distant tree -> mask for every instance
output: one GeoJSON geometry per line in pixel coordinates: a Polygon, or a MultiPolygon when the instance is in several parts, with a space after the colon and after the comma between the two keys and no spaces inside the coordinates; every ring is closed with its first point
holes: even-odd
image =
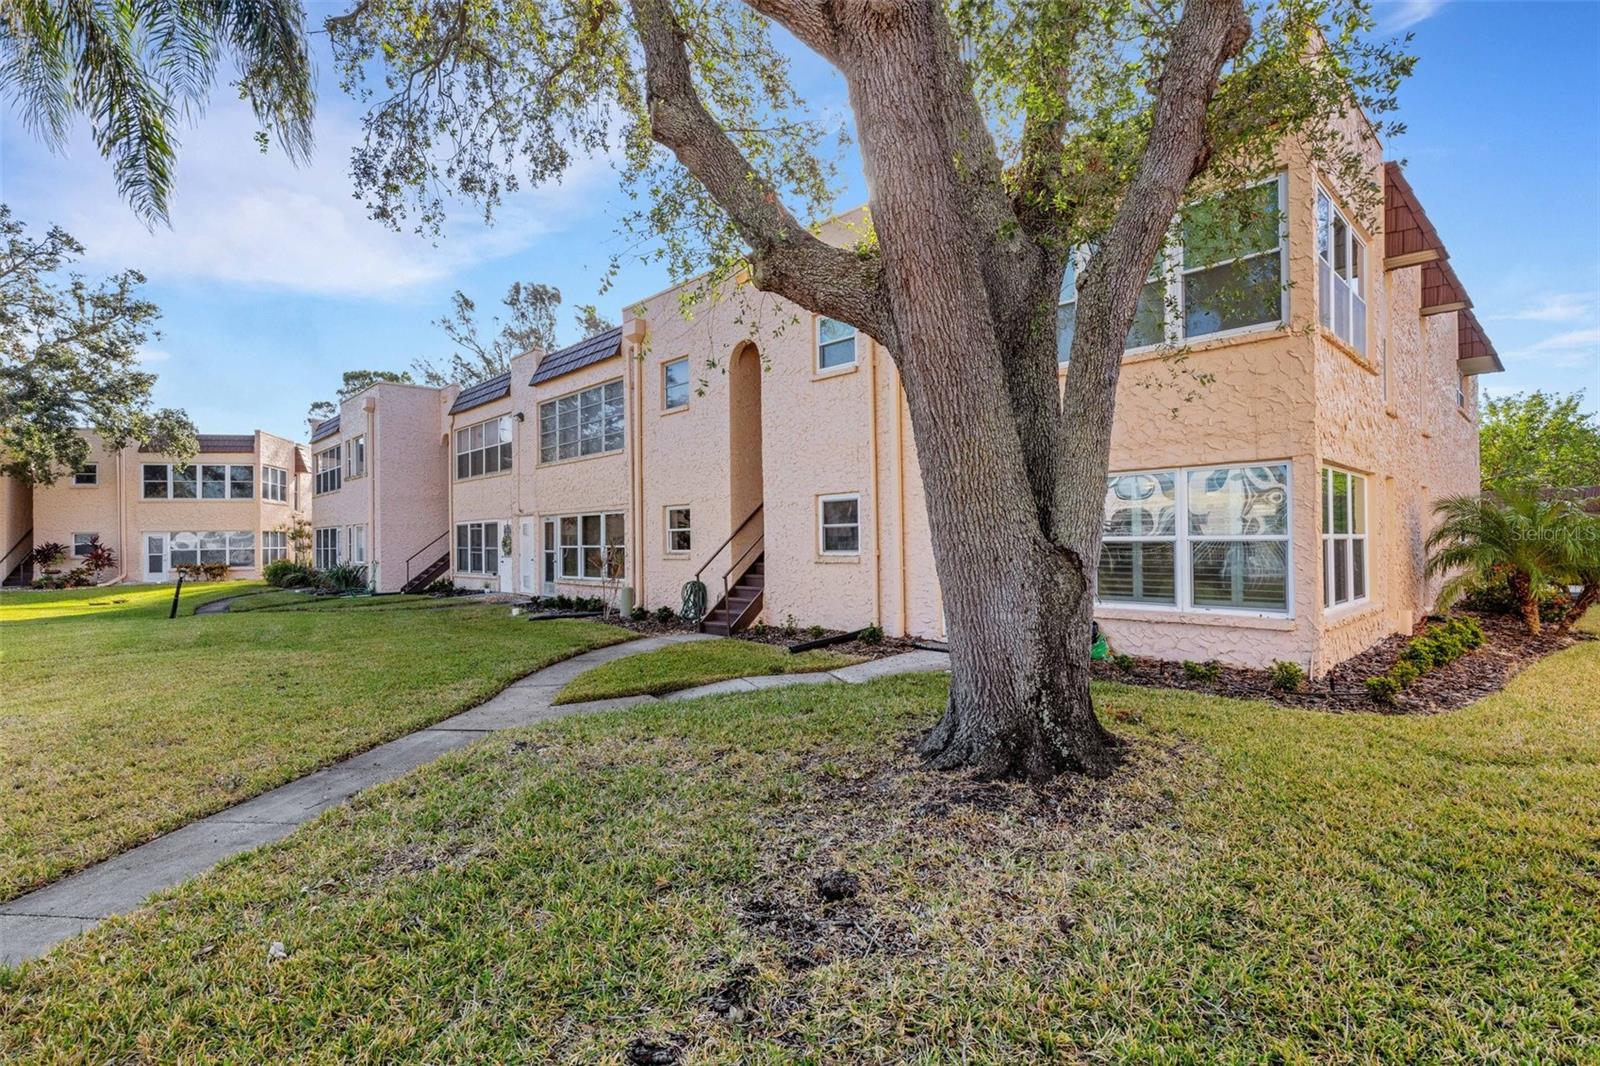
{"type": "Polygon", "coordinates": [[[120,193],[146,222],[165,221],[174,178],[178,120],[203,110],[219,67],[226,61],[240,73],[236,89],[251,105],[265,135],[273,131],[291,159],[303,160],[312,148],[313,78],[301,4],[292,0],[140,0],[123,4],[97,0],[9,0],[0,7],[0,96],[8,98],[35,135],[56,149],[63,147],[75,117],[83,116],[100,153],[111,161],[120,193]]]}
{"type": "MultiPolygon", "coordinates": [[[[338,402],[342,402],[373,384],[383,382],[414,384],[412,376],[406,371],[358,369],[343,372],[341,386],[338,391],[338,402]]],[[[312,403],[308,410],[308,418],[319,421],[333,416],[338,410],[338,403],[332,401],[320,400],[312,403]]]]}
{"type": "Polygon", "coordinates": [[[66,268],[84,253],[84,247],[62,228],[53,226],[42,237],[31,236],[6,205],[0,204],[0,472],[31,484],[47,484],[85,462],[89,446],[78,431],[86,427],[96,430],[110,449],[143,444],[185,459],[199,449],[194,427],[182,410],[152,408],[151,392],[157,376],[141,369],[137,357],[145,340],[159,335],[150,328],[160,310],[135,292],[146,279],[136,270],[123,271],[95,284],[66,268]]]}
{"type": "Polygon", "coordinates": [[[577,326],[580,340],[614,328],[615,324],[600,313],[595,305],[576,305],[575,310],[575,322],[577,326]]]}
{"type": "Polygon", "coordinates": [[[1538,391],[1488,399],[1481,422],[1481,447],[1482,475],[1486,484],[1507,480],[1527,483],[1539,488],[1566,488],[1600,485],[1600,418],[1583,411],[1584,391],[1566,395],[1538,391]]]}
{"type": "Polygon", "coordinates": [[[455,383],[466,386],[505,372],[513,358],[535,348],[550,350],[555,346],[556,310],[561,302],[561,294],[555,287],[531,282],[513,282],[502,301],[508,312],[503,320],[498,316],[492,319],[492,333],[486,341],[480,336],[476,303],[459,289],[452,296],[452,313],[435,321],[456,347],[444,360],[418,359],[412,364],[425,384],[440,386],[455,383]]]}

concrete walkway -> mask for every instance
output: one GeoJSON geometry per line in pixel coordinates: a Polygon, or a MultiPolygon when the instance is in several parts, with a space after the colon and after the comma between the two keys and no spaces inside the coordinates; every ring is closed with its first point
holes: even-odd
{"type": "MultiPolygon", "coordinates": [[[[653,696],[638,696],[554,706],[551,702],[561,688],[584,671],[619,658],[693,640],[716,639],[709,635],[688,634],[645,638],[584,653],[528,675],[472,709],[318,771],[191,824],[0,906],[0,963],[13,966],[46,953],[59,942],[110,917],[136,909],[151,894],[182,883],[230,857],[284,837],[324,811],[346,801],[362,789],[391,780],[499,730],[522,727],[571,715],[657,701],[653,696]]],[[[667,700],[812,683],[860,683],[890,675],[948,670],[948,656],[942,652],[917,651],[862,663],[830,672],[753,677],[702,686],[669,694],[667,700]]]]}

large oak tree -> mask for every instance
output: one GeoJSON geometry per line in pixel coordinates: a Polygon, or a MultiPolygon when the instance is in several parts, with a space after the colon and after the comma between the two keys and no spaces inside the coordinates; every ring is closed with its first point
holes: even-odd
{"type": "MultiPolygon", "coordinates": [[[[891,352],[905,387],[927,499],[954,669],[947,711],[922,748],[933,765],[1039,780],[1069,769],[1102,775],[1115,764],[1115,742],[1096,718],[1089,693],[1089,636],[1120,357],[1142,287],[1182,206],[1269,172],[1291,145],[1333,172],[1358,200],[1377,193],[1344,120],[1358,103],[1372,116],[1387,110],[1409,61],[1396,44],[1367,42],[1372,23],[1358,0],[1284,0],[1249,9],[1239,0],[694,0],[366,0],[328,23],[342,67],[352,84],[381,69],[353,174],[378,219],[437,227],[452,196],[473,198],[489,211],[507,191],[560,177],[576,156],[621,138],[627,150],[624,180],[644,203],[630,227],[684,276],[711,267],[711,287],[744,271],[754,286],[869,333],[891,352]],[[816,151],[827,137],[793,87],[776,28],[827,61],[843,80],[868,188],[871,235],[853,248],[826,244],[801,219],[828,206],[830,166],[816,151]],[[1055,304],[1073,250],[1094,249],[1079,272],[1076,324],[1064,389],[1058,379],[1055,304]]],[[[1214,218],[1248,228],[1247,198],[1223,195],[1214,218]]]]}

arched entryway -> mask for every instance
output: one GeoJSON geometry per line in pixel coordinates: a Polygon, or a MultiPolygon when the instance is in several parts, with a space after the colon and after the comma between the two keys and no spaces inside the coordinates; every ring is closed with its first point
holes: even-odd
{"type": "Polygon", "coordinates": [[[724,552],[719,552],[714,571],[704,574],[709,596],[715,606],[705,620],[706,631],[727,634],[746,627],[760,615],[764,585],[764,486],[762,432],[762,380],[764,370],[761,355],[754,343],[744,342],[733,351],[729,365],[729,410],[728,433],[729,477],[728,491],[730,539],[724,552]]]}

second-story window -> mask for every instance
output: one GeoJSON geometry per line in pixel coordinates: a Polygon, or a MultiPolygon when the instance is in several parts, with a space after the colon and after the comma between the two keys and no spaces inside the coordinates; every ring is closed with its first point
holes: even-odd
{"type": "Polygon", "coordinates": [[[684,407],[689,403],[690,387],[689,361],[686,357],[663,364],[663,406],[667,411],[684,407]]]}
{"type": "Polygon", "coordinates": [[[314,478],[314,495],[320,495],[338,490],[341,486],[342,477],[341,458],[341,446],[335,445],[316,454],[314,462],[315,469],[314,478]]]}
{"type": "Polygon", "coordinates": [[[276,502],[287,502],[288,496],[287,490],[288,474],[286,469],[272,466],[262,466],[262,496],[264,500],[276,502]]]}
{"type": "MultiPolygon", "coordinates": [[[[1125,344],[1127,351],[1166,343],[1178,345],[1216,335],[1275,328],[1284,321],[1284,242],[1282,234],[1281,178],[1273,178],[1236,193],[1211,197],[1185,207],[1176,221],[1140,293],[1125,344]]],[[[1078,272],[1088,264],[1088,249],[1070,257],[1058,303],[1057,360],[1067,362],[1075,332],[1078,272]]]]}
{"type": "Polygon", "coordinates": [[[249,499],[254,497],[254,467],[246,465],[210,464],[142,464],[142,499],[249,499]]]}
{"type": "Polygon", "coordinates": [[[360,478],[366,474],[366,440],[364,435],[359,435],[352,438],[344,445],[346,467],[344,475],[346,479],[360,478]]]}
{"type": "Polygon", "coordinates": [[[816,368],[819,372],[837,369],[853,365],[857,362],[857,335],[854,326],[819,315],[817,319],[817,345],[816,368]]]}
{"type": "Polygon", "coordinates": [[[547,462],[601,454],[622,450],[624,441],[624,414],[622,381],[616,380],[542,403],[539,408],[540,462],[547,462]]]}
{"type": "Polygon", "coordinates": [[[456,479],[465,479],[512,470],[512,417],[502,416],[455,431],[455,449],[456,479]]]}
{"type": "Polygon", "coordinates": [[[1367,314],[1364,283],[1366,252],[1365,244],[1326,193],[1318,189],[1316,210],[1319,316],[1320,325],[1362,355],[1366,354],[1367,314]]]}

